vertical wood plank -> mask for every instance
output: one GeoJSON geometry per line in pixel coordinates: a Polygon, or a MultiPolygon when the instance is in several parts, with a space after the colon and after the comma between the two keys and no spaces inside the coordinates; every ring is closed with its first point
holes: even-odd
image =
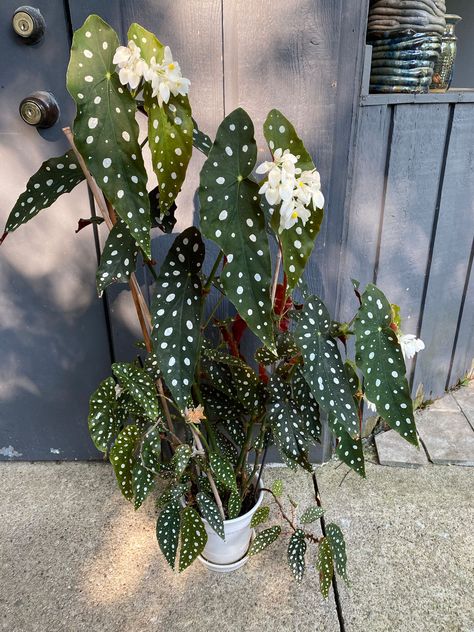
{"type": "Polygon", "coordinates": [[[460,379],[474,369],[474,274],[473,269],[474,241],[473,243],[473,252],[471,252],[471,257],[469,273],[469,277],[467,280],[464,298],[463,310],[461,315],[458,334],[454,351],[448,387],[454,387],[460,379]]]}

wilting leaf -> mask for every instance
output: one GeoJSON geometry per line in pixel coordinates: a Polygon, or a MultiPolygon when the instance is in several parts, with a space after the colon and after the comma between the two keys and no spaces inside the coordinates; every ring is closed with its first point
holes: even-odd
{"type": "Polygon", "coordinates": [[[85,228],[90,225],[99,225],[103,223],[105,218],[97,216],[93,216],[87,219],[81,218],[78,221],[78,226],[75,232],[76,234],[85,228]]]}

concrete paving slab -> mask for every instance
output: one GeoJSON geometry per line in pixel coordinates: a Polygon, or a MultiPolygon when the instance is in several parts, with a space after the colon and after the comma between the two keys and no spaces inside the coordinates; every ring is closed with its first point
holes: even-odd
{"type": "MultiPolygon", "coordinates": [[[[156,545],[154,508],[152,500],[137,512],[122,498],[108,464],[61,463],[53,464],[1,463],[0,468],[0,629],[12,632],[118,632],[211,632],[268,632],[287,631],[308,632],[340,632],[333,597],[325,602],[318,592],[318,574],[311,560],[303,583],[299,586],[292,579],[286,563],[286,540],[277,543],[236,572],[226,575],[212,573],[197,563],[180,575],[172,573],[156,545]]],[[[311,478],[303,473],[293,480],[290,471],[278,468],[268,474],[268,483],[279,476],[285,480],[285,486],[295,499],[312,498],[311,478]]]]}
{"type": "Polygon", "coordinates": [[[474,632],[474,576],[472,571],[474,566],[474,470],[467,468],[451,468],[429,465],[421,469],[385,468],[368,463],[366,481],[352,473],[345,478],[346,469],[326,466],[318,470],[318,478],[327,520],[335,520],[343,529],[347,543],[350,590],[340,581],[339,589],[347,632],[474,632]]]}
{"type": "Polygon", "coordinates": [[[405,440],[394,430],[390,430],[379,434],[375,436],[375,442],[380,465],[396,467],[421,467],[428,464],[428,460],[423,447],[417,448],[405,440]]]}
{"type": "Polygon", "coordinates": [[[453,465],[474,466],[474,432],[463,413],[432,411],[427,409],[416,414],[416,422],[419,435],[424,444],[430,459],[433,463],[443,465],[453,465]]]}
{"type": "Polygon", "coordinates": [[[474,429],[474,381],[470,382],[469,386],[463,387],[453,392],[453,396],[456,401],[459,405],[467,418],[472,428],[474,429]]]}
{"type": "Polygon", "coordinates": [[[451,393],[449,393],[430,404],[428,408],[430,410],[436,410],[450,412],[460,412],[460,407],[451,393]]]}

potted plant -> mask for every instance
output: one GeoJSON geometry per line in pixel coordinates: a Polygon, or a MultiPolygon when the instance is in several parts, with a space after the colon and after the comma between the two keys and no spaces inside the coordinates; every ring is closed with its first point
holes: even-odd
{"type": "MultiPolygon", "coordinates": [[[[277,109],[268,113],[263,130],[272,158],[256,167],[257,151],[253,123],[241,108],[224,118],[213,141],[200,131],[190,115],[189,86],[169,48],[137,23],[130,26],[127,46],[120,46],[115,31],[100,18],[92,14],[74,35],[67,77],[68,90],[78,106],[73,131],[64,129],[72,147],[65,155],[47,160],[29,181],[8,218],[3,239],[86,178],[102,216],[81,223],[103,221],[110,229],[96,274],[99,294],[113,283],[128,283],[143,335],[142,350],[134,361],[113,363],[111,372],[90,398],[89,430],[96,447],[110,457],[122,494],[138,508],[154,490],[158,478],[166,481],[157,498],[157,541],[170,567],[183,571],[197,558],[215,570],[233,570],[281,536],[281,524],[275,522],[255,535],[252,531],[270,518],[269,506],[262,504],[264,497],[275,504],[285,529],[289,529],[288,564],[297,581],[303,577],[307,544],[317,545],[322,593],[327,596],[335,569],[346,578],[346,556],[343,534],[335,524],[327,525],[322,536],[314,533],[311,525],[324,514],[316,499],[297,519],[295,508],[286,509],[280,481],[267,490],[262,476],[269,444],[275,444],[285,464],[312,472],[307,449],[320,441],[323,415],[336,439],[336,453],[348,466],[364,477],[364,456],[360,437],[364,397],[405,440],[418,444],[398,325],[398,311],[377,287],[370,285],[362,292],[354,281],[357,308],[350,323],[333,322],[320,298],[307,292],[301,280],[323,218],[324,201],[317,169],[291,123],[277,109]],[[151,230],[172,231],[178,211],[174,201],[182,186],[193,147],[207,156],[200,175],[198,224],[177,235],[159,270],[150,257],[151,230]],[[133,271],[141,259],[154,277],[151,305],[147,304],[133,271]],[[243,335],[252,335],[260,342],[254,358],[245,358],[240,347],[243,335]],[[204,237],[219,247],[208,274],[202,273],[206,250],[204,237]],[[150,153],[158,186],[149,186],[142,156],[150,153]],[[236,314],[222,321],[216,317],[217,308],[227,298],[236,314]],[[148,139],[140,144],[137,116],[148,117],[148,139]],[[348,359],[346,340],[355,336],[355,362],[348,359]]],[[[410,352],[422,343],[409,338],[410,352]]]]}

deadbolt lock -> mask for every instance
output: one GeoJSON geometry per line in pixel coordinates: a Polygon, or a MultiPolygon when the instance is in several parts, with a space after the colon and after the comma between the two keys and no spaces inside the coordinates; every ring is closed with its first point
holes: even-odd
{"type": "Polygon", "coordinates": [[[41,128],[48,128],[53,126],[59,118],[60,111],[57,102],[52,93],[42,91],[38,91],[23,99],[20,104],[19,111],[21,118],[29,125],[41,128]]]}
{"type": "Polygon", "coordinates": [[[21,6],[15,10],[12,20],[12,25],[15,32],[27,44],[34,44],[40,41],[44,34],[46,26],[45,21],[39,9],[29,6],[21,6]]]}

